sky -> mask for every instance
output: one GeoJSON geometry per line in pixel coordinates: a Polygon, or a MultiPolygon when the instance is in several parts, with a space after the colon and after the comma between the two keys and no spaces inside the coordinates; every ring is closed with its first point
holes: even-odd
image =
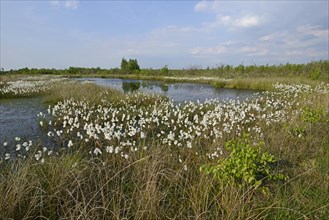
{"type": "Polygon", "coordinates": [[[105,69],[120,67],[121,59],[137,59],[141,68],[160,68],[166,65],[171,69],[215,67],[221,65],[273,65],[289,63],[305,63],[318,60],[329,60],[329,26],[328,21],[329,1],[304,0],[276,1],[248,1],[222,0],[196,1],[188,0],[182,1],[174,0],[168,1],[150,0],[146,1],[108,0],[97,1],[93,0],[40,0],[36,1],[0,0],[1,23],[0,67],[6,70],[24,68],[48,68],[65,69],[71,66],[78,67],[100,67],[105,69]]]}

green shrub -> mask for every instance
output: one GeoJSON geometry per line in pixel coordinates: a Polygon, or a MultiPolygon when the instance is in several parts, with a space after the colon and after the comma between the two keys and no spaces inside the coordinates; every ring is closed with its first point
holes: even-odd
{"type": "Polygon", "coordinates": [[[285,180],[287,177],[284,175],[273,171],[273,165],[275,161],[274,156],[273,156],[266,152],[264,153],[261,152],[261,147],[265,144],[261,142],[257,144],[253,145],[250,143],[250,139],[249,135],[245,134],[241,139],[228,141],[225,146],[227,151],[230,152],[229,156],[227,158],[221,159],[215,164],[205,165],[201,166],[200,171],[208,175],[212,175],[214,179],[222,180],[224,184],[235,184],[241,186],[247,185],[256,188],[262,186],[262,189],[267,189],[264,185],[264,181],[275,180],[285,180]]]}
{"type": "Polygon", "coordinates": [[[307,123],[313,123],[320,122],[321,119],[323,114],[323,110],[318,108],[319,109],[313,109],[309,107],[307,107],[302,110],[302,120],[307,123]]]}

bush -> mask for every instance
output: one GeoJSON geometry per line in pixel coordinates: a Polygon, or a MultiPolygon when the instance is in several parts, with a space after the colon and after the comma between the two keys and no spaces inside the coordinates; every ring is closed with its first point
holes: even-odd
{"type": "Polygon", "coordinates": [[[219,160],[217,164],[211,165],[205,165],[201,166],[200,170],[204,173],[208,175],[212,175],[215,179],[222,180],[226,186],[226,184],[230,184],[242,186],[247,185],[256,188],[262,186],[262,189],[267,189],[264,185],[264,180],[284,180],[287,178],[285,175],[276,173],[272,170],[275,160],[273,156],[268,153],[262,153],[260,149],[264,144],[261,142],[253,146],[251,145],[249,135],[245,134],[241,139],[228,141],[225,146],[227,151],[230,152],[229,156],[227,158],[219,160]]]}

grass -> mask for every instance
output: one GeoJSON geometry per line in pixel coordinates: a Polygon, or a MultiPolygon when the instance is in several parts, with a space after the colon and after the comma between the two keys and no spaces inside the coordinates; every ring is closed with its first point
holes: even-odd
{"type": "Polygon", "coordinates": [[[273,86],[271,86],[275,83],[290,84],[306,84],[314,86],[318,84],[320,82],[300,77],[256,77],[254,78],[235,78],[231,80],[227,81],[223,83],[222,81],[212,82],[211,84],[217,87],[233,88],[238,89],[248,89],[257,90],[268,91],[273,90],[273,86]]]}
{"type": "MultiPolygon", "coordinates": [[[[236,131],[215,142],[199,136],[193,143],[193,148],[185,150],[163,144],[151,131],[145,140],[135,139],[139,150],[147,143],[148,149],[132,152],[127,159],[117,154],[108,154],[96,155],[88,152],[97,146],[101,148],[102,138],[94,142],[82,142],[73,148],[65,149],[46,157],[44,164],[35,160],[35,154],[43,145],[36,145],[26,159],[18,158],[0,162],[0,219],[161,219],[326,219],[329,215],[329,175],[328,170],[329,164],[329,120],[329,94],[304,93],[295,100],[288,100],[292,103],[300,103],[291,109],[288,120],[273,123],[269,126],[261,119],[257,125],[262,129],[264,145],[262,151],[271,153],[277,160],[276,169],[290,177],[287,181],[274,181],[267,184],[268,194],[247,185],[238,186],[233,184],[226,184],[220,179],[215,179],[199,171],[200,166],[214,162],[205,155],[196,155],[194,149],[205,151],[223,145],[228,141],[236,138],[236,131]],[[320,116],[309,119],[309,113],[293,114],[294,110],[307,109],[311,112],[321,112],[320,116]],[[181,162],[176,156],[181,155],[181,162]]],[[[172,106],[162,106],[159,97],[127,95],[91,84],[59,85],[45,95],[45,101],[51,105],[73,98],[78,101],[87,100],[91,107],[111,103],[112,108],[122,110],[117,117],[122,116],[125,108],[130,106],[131,115],[136,116],[144,114],[150,106],[155,106],[159,111],[172,112],[172,106]]],[[[214,107],[210,105],[203,109],[197,105],[191,116],[202,115],[201,111],[212,111],[214,107]]],[[[150,130],[164,129],[161,125],[150,130]]],[[[264,84],[267,79],[260,79],[264,84]]],[[[96,116],[91,120],[96,123],[96,116]]],[[[186,113],[191,109],[186,108],[186,113]]],[[[179,125],[177,121],[172,123],[179,125]]]]}
{"type": "Polygon", "coordinates": [[[106,93],[104,92],[109,92],[113,95],[107,98],[111,99],[108,101],[114,101],[122,99],[124,95],[118,91],[98,86],[92,83],[87,83],[83,84],[77,83],[73,83],[68,87],[67,85],[63,84],[59,84],[54,87],[50,90],[47,93],[44,100],[46,103],[50,103],[54,104],[60,101],[61,101],[72,98],[73,97],[77,100],[81,100],[86,99],[94,103],[100,104],[102,97],[98,94],[106,93]]]}

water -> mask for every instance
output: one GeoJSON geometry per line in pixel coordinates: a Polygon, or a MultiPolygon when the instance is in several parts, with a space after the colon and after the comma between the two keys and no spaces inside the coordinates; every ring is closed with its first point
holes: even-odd
{"type": "Polygon", "coordinates": [[[37,114],[41,111],[46,112],[46,107],[42,103],[42,98],[38,97],[28,98],[6,99],[0,99],[0,154],[3,148],[3,144],[6,140],[9,146],[14,144],[15,137],[20,137],[22,141],[25,140],[35,140],[39,139],[43,135],[38,124],[38,119],[37,114]]]}
{"type": "Polygon", "coordinates": [[[110,87],[121,91],[125,93],[130,93],[136,91],[144,92],[149,93],[156,93],[161,94],[167,96],[171,99],[176,103],[181,103],[185,101],[198,101],[203,102],[208,99],[217,99],[221,100],[228,99],[237,99],[244,100],[249,97],[252,97],[255,92],[254,90],[238,89],[216,88],[212,86],[207,84],[193,83],[177,83],[169,84],[164,82],[158,81],[140,80],[122,79],[118,79],[90,78],[78,78],[75,80],[84,81],[91,81],[98,85],[110,87]]]}

